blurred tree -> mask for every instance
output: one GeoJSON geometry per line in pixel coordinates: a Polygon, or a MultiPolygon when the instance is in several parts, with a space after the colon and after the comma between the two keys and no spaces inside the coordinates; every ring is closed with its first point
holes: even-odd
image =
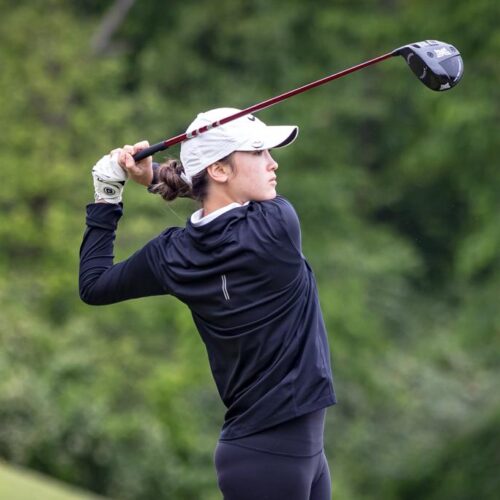
{"type": "Polygon", "coordinates": [[[500,480],[498,473],[500,466],[500,435],[498,431],[500,421],[498,412],[487,420],[480,427],[471,431],[450,443],[446,447],[438,458],[429,462],[423,461],[413,476],[400,484],[393,494],[395,498],[410,500],[424,499],[433,500],[449,499],[466,500],[473,498],[479,498],[483,500],[493,500],[497,498],[500,487],[500,480]]]}

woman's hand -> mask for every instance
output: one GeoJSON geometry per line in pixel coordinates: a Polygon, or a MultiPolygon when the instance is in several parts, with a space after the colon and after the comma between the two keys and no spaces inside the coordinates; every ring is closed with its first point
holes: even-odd
{"type": "Polygon", "coordinates": [[[150,146],[148,141],[141,141],[132,146],[130,145],[126,145],[121,148],[111,151],[111,155],[117,154],[118,163],[128,176],[128,178],[139,184],[146,186],[150,185],[153,179],[152,158],[151,156],[145,158],[136,163],[133,158],[133,155],[150,146]]]}

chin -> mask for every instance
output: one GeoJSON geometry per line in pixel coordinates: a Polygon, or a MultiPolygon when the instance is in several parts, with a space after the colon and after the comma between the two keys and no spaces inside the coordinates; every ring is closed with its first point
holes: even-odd
{"type": "Polygon", "coordinates": [[[276,189],[272,189],[267,191],[263,193],[256,194],[250,197],[251,200],[259,202],[260,201],[268,201],[274,199],[277,195],[276,189]]]}
{"type": "Polygon", "coordinates": [[[266,195],[262,197],[263,198],[259,201],[266,201],[274,199],[277,195],[276,190],[272,190],[272,192],[266,193],[266,195]]]}

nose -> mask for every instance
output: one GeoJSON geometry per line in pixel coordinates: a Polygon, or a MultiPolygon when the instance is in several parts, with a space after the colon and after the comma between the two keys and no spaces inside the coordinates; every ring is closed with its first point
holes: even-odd
{"type": "Polygon", "coordinates": [[[278,164],[273,158],[269,152],[270,151],[267,151],[268,169],[273,171],[278,169],[278,164]]]}

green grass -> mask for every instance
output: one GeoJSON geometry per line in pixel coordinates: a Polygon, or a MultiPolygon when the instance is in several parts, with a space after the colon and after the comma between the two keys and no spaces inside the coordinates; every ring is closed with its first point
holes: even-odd
{"type": "Polygon", "coordinates": [[[104,500],[103,498],[86,492],[38,473],[9,465],[0,460],[0,499],[5,500],[104,500]]]}

